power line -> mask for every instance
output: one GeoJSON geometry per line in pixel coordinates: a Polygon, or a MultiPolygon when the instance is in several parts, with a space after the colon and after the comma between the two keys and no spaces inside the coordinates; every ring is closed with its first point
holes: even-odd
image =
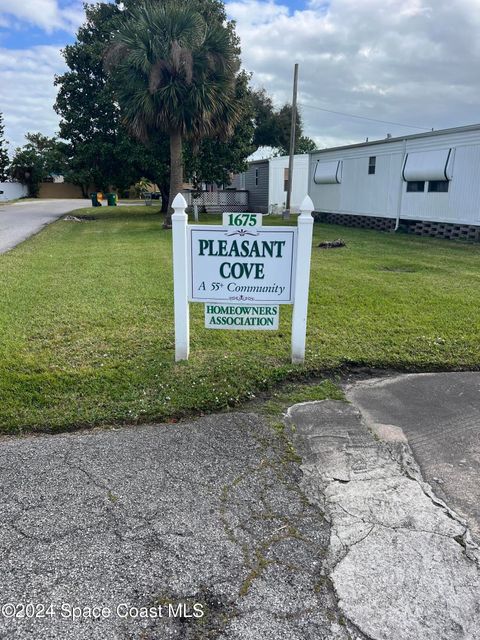
{"type": "Polygon", "coordinates": [[[299,103],[300,106],[334,114],[355,118],[381,123],[423,130],[434,130],[430,127],[422,127],[414,125],[382,120],[373,118],[340,112],[311,105],[308,105],[303,103],[299,103]]]}

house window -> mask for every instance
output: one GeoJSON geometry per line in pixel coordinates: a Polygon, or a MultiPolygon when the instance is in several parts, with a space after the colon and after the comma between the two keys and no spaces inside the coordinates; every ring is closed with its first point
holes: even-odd
{"type": "Polygon", "coordinates": [[[255,186],[258,186],[258,169],[255,169],[255,186]]]}
{"type": "Polygon", "coordinates": [[[429,181],[428,186],[428,192],[439,192],[443,193],[448,192],[449,186],[449,181],[447,180],[436,180],[432,181],[429,181]]]}
{"type": "Polygon", "coordinates": [[[286,168],[284,170],[284,191],[287,192],[288,190],[288,186],[289,170],[290,169],[286,168]]]}
{"type": "Polygon", "coordinates": [[[408,181],[407,184],[407,192],[424,192],[425,188],[425,182],[423,181],[408,181]]]}
{"type": "Polygon", "coordinates": [[[371,156],[370,158],[369,156],[368,174],[371,175],[375,174],[376,168],[376,156],[371,156]]]}

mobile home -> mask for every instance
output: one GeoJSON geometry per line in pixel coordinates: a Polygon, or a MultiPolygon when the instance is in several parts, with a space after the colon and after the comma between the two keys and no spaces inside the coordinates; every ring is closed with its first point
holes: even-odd
{"type": "MultiPolygon", "coordinates": [[[[269,164],[269,191],[268,200],[269,207],[285,208],[288,183],[289,156],[281,156],[270,159],[269,164]]],[[[293,174],[291,198],[291,210],[298,211],[300,205],[308,191],[309,154],[299,154],[294,156],[293,160],[293,174]]]]}
{"type": "MultiPolygon", "coordinates": [[[[267,213],[274,210],[283,211],[285,207],[288,181],[289,156],[281,156],[274,158],[250,161],[246,172],[235,175],[232,181],[232,187],[238,190],[247,190],[248,194],[249,210],[261,213],[267,213]]],[[[298,211],[300,205],[308,191],[309,175],[309,163],[310,159],[308,154],[299,154],[294,156],[291,202],[291,210],[298,211]]]]}
{"type": "Polygon", "coordinates": [[[380,140],[316,151],[310,154],[309,191],[319,218],[328,221],[358,226],[388,229],[394,229],[402,225],[408,230],[447,237],[461,237],[480,239],[480,124],[380,140]]]}
{"type": "Polygon", "coordinates": [[[250,161],[247,171],[241,174],[237,174],[232,182],[232,186],[239,189],[248,191],[248,200],[249,210],[260,213],[268,213],[269,177],[269,159],[250,161]]]}

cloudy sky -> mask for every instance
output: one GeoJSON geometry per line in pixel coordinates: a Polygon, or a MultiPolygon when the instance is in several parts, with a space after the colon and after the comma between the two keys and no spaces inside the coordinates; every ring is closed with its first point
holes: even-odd
{"type": "MultiPolygon", "coordinates": [[[[253,85],[265,87],[279,105],[290,99],[294,62],[300,65],[299,100],[307,134],[314,138],[320,147],[383,137],[388,133],[399,135],[480,122],[480,0],[237,0],[226,2],[229,15],[237,21],[237,31],[241,38],[243,66],[253,73],[253,85]]],[[[26,131],[38,131],[50,135],[57,131],[58,119],[52,107],[55,98],[54,75],[64,70],[61,48],[74,40],[76,30],[83,20],[82,0],[0,0],[0,110],[4,115],[7,136],[12,148],[22,143],[26,131]]]]}

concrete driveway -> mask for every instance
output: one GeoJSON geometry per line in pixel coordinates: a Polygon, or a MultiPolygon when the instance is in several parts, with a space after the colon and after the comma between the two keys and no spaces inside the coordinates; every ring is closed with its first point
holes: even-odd
{"type": "Polygon", "coordinates": [[[444,500],[467,520],[475,538],[480,542],[480,372],[454,372],[447,373],[402,375],[366,381],[355,384],[347,392],[348,399],[359,408],[368,424],[379,437],[394,431],[391,426],[401,429],[405,435],[426,480],[433,488],[436,494],[444,500]]]}
{"type": "Polygon", "coordinates": [[[0,205],[0,253],[4,253],[40,230],[46,225],[54,221],[64,214],[80,208],[90,206],[90,200],[76,199],[61,200],[53,199],[48,199],[0,205]]]}
{"type": "MultiPolygon", "coordinates": [[[[302,489],[310,500],[321,506],[330,524],[330,542],[323,569],[334,587],[345,622],[363,634],[351,633],[350,640],[475,640],[480,638],[480,554],[463,519],[443,501],[423,478],[416,461],[400,429],[376,423],[368,425],[364,415],[351,403],[325,400],[319,402],[299,404],[289,409],[288,416],[294,426],[293,435],[294,446],[302,458],[302,489]]],[[[382,393],[377,399],[384,400],[382,393]]]]}

